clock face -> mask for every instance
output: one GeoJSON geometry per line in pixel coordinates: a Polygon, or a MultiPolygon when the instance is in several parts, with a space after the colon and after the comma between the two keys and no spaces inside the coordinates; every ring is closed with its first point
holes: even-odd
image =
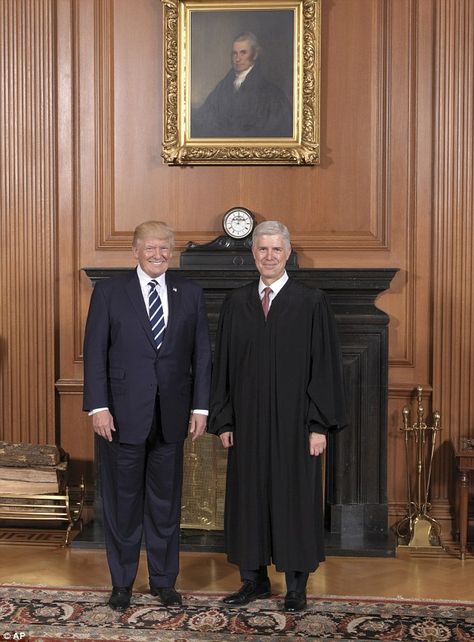
{"type": "Polygon", "coordinates": [[[227,211],[223,218],[223,227],[225,232],[231,237],[237,239],[241,239],[250,235],[254,229],[255,220],[251,212],[244,208],[236,207],[227,211]]]}

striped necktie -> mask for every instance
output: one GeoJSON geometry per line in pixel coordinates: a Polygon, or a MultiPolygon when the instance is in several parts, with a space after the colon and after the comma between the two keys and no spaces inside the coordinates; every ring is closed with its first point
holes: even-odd
{"type": "Polygon", "coordinates": [[[161,300],[157,290],[158,281],[152,280],[147,284],[150,288],[149,299],[149,315],[153,336],[157,350],[159,350],[163,342],[165,327],[164,314],[161,300]]]}

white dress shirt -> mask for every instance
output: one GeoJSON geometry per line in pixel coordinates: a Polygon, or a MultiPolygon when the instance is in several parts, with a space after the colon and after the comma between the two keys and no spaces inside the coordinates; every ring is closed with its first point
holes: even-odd
{"type": "Polygon", "coordinates": [[[264,294],[264,289],[267,287],[270,287],[271,290],[269,298],[269,310],[273,300],[278,294],[289,279],[287,272],[285,271],[283,275],[269,286],[266,285],[260,277],[258,288],[259,296],[262,301],[264,294]]]}
{"type": "Polygon", "coordinates": [[[243,83],[247,76],[253,68],[253,64],[252,67],[248,68],[248,69],[237,74],[235,76],[233,83],[235,91],[239,90],[242,83],[243,83]]]}
{"type": "MultiPolygon", "coordinates": [[[[156,287],[161,300],[164,318],[165,327],[167,326],[169,314],[168,295],[166,284],[166,273],[164,273],[155,279],[158,284],[156,287]]],[[[151,289],[149,283],[153,277],[151,277],[143,271],[139,265],[137,267],[137,274],[139,281],[147,312],[149,312],[149,296],[151,289]]]]}

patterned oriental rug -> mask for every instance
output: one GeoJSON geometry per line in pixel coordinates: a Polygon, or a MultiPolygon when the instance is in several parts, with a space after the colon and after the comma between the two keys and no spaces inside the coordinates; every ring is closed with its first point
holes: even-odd
{"type": "Polygon", "coordinates": [[[167,610],[157,605],[156,599],[147,594],[134,594],[130,608],[124,613],[113,612],[106,604],[109,590],[70,589],[1,585],[0,590],[0,640],[22,640],[26,642],[68,642],[72,641],[133,642],[294,642],[301,640],[333,642],[360,641],[474,642],[474,602],[429,601],[331,596],[309,598],[307,611],[293,614],[282,612],[282,597],[260,600],[240,608],[227,608],[220,601],[220,595],[205,593],[184,593],[185,605],[181,608],[167,610]]]}

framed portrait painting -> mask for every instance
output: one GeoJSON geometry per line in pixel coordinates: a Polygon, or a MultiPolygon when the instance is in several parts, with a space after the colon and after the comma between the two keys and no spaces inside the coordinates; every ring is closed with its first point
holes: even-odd
{"type": "Polygon", "coordinates": [[[320,80],[320,0],[237,0],[230,2],[223,0],[162,0],[164,8],[164,128],[162,156],[167,164],[319,164],[320,80]]]}

